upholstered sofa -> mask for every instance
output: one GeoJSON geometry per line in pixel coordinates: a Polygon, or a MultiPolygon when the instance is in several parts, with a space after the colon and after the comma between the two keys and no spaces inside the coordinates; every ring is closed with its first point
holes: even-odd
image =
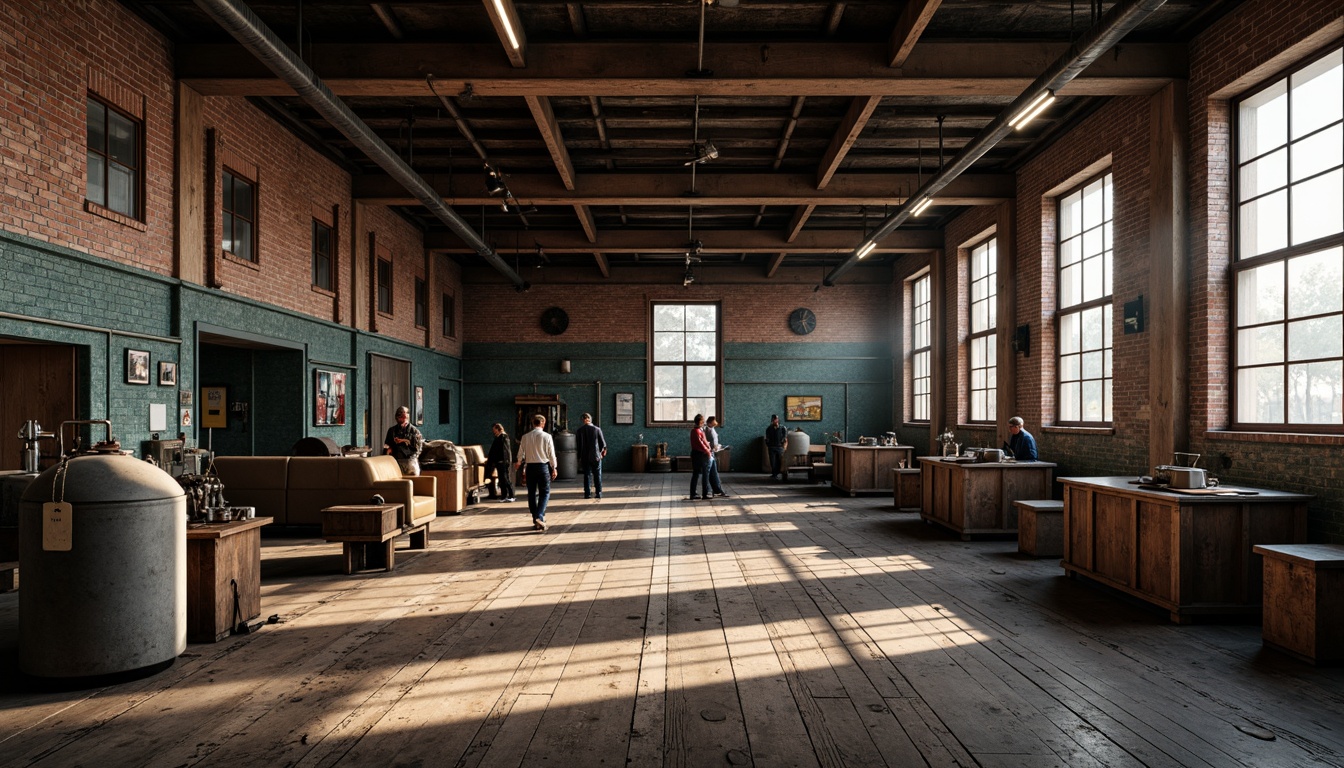
{"type": "Polygon", "coordinates": [[[255,507],[258,515],[274,517],[277,525],[321,525],[321,509],[331,506],[368,503],[375,494],[382,496],[387,503],[403,504],[402,526],[418,525],[436,516],[436,481],[434,477],[405,477],[393,456],[382,455],[365,457],[279,457],[271,456],[237,457],[219,456],[214,459],[214,470],[224,485],[224,495],[230,504],[255,507]]]}

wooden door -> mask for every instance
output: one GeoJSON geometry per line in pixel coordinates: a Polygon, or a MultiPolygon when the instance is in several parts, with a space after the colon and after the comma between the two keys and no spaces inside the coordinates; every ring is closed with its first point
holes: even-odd
{"type": "Polygon", "coordinates": [[[411,369],[410,362],[372,354],[370,354],[369,425],[369,444],[373,455],[381,454],[384,439],[387,429],[395,424],[394,412],[397,407],[403,405],[410,406],[410,381],[411,369]]]}
{"type": "MultiPolygon", "coordinates": [[[[44,431],[58,433],[62,421],[76,419],[75,366],[75,347],[67,345],[0,344],[0,469],[21,470],[24,443],[16,437],[26,421],[37,420],[44,431]]],[[[44,440],[40,444],[43,453],[42,468],[50,466],[57,457],[56,441],[44,440]]]]}

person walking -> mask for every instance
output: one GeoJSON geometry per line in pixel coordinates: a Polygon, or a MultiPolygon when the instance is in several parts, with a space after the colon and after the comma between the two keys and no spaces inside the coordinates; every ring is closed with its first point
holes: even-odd
{"type": "Polygon", "coordinates": [[[584,498],[589,499],[594,489],[598,499],[602,499],[602,461],[607,451],[607,445],[601,429],[592,423],[592,415],[585,412],[582,416],[582,424],[576,432],[576,441],[578,460],[584,480],[584,498]]]}
{"type": "Polygon", "coordinates": [[[694,418],[694,426],[690,432],[690,445],[692,469],[689,500],[706,499],[710,497],[710,489],[708,479],[708,471],[711,459],[711,449],[702,428],[704,421],[702,414],[697,414],[694,418]],[[701,485],[701,493],[697,496],[697,478],[701,485]]]}
{"type": "Polygon", "coordinates": [[[491,426],[494,437],[487,459],[487,479],[490,483],[490,498],[499,498],[501,502],[507,503],[516,501],[511,478],[513,453],[511,439],[505,431],[501,423],[496,423],[491,426]]]}
{"type": "Polygon", "coordinates": [[[525,467],[525,474],[528,490],[528,505],[533,521],[533,530],[545,532],[547,528],[545,517],[551,489],[551,481],[556,478],[558,465],[552,436],[545,431],[546,418],[540,414],[534,414],[531,420],[533,429],[520,438],[515,467],[525,467]]]}
{"type": "Polygon", "coordinates": [[[719,423],[716,416],[711,415],[705,419],[704,433],[711,450],[708,472],[708,481],[714,496],[726,498],[728,496],[723,490],[720,480],[718,458],[719,453],[724,447],[719,442],[717,431],[719,423]]]}
{"type": "Polygon", "coordinates": [[[784,452],[787,446],[787,428],[780,426],[778,415],[772,415],[770,424],[765,433],[765,443],[768,450],[771,470],[770,481],[778,481],[782,470],[784,452]]]}
{"type": "Polygon", "coordinates": [[[397,461],[404,475],[417,477],[420,473],[418,457],[424,445],[424,438],[418,429],[409,423],[409,408],[404,405],[398,407],[395,412],[396,423],[387,430],[384,445],[384,453],[392,455],[397,461]]]}

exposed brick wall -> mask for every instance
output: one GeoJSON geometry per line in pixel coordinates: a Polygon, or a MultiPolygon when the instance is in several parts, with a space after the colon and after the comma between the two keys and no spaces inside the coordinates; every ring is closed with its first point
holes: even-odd
{"type": "Polygon", "coordinates": [[[80,2],[14,0],[0,4],[0,228],[40,240],[66,245],[90,254],[167,275],[172,271],[174,226],[173,211],[173,67],[170,45],[139,19],[111,0],[80,2]],[[101,96],[119,104],[143,100],[145,160],[144,223],[126,223],[84,210],[86,183],[86,99],[92,85],[109,89],[108,83],[118,84],[101,96]]]}
{"type": "Polygon", "coordinates": [[[805,343],[888,341],[888,319],[894,303],[886,279],[880,282],[839,285],[814,292],[811,285],[759,283],[686,287],[674,286],[587,284],[535,284],[525,293],[519,293],[509,284],[474,285],[466,294],[463,323],[465,336],[473,342],[500,343],[562,341],[569,342],[646,342],[648,301],[722,301],[724,342],[787,342],[805,343]],[[571,321],[568,330],[559,340],[541,330],[539,315],[551,305],[565,309],[571,321]],[[817,330],[804,337],[795,336],[788,327],[788,315],[798,307],[811,308],[817,317],[817,330]]]}

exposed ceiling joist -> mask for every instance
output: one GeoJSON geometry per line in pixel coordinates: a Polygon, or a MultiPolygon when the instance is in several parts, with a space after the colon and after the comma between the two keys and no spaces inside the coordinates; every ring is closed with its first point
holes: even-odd
{"type": "Polygon", "coordinates": [[[595,263],[602,277],[606,278],[610,278],[610,266],[607,257],[602,253],[593,253],[595,263]]]}
{"type": "Polygon", "coordinates": [[[880,96],[855,97],[849,108],[823,157],[817,173],[817,189],[824,189],[828,184],[871,117],[881,100],[880,96]]]}
{"type": "Polygon", "coordinates": [[[540,133],[566,189],[571,190],[575,188],[574,183],[575,169],[549,98],[544,96],[529,96],[524,98],[537,124],[540,133]]]}
{"type": "MultiPolygon", "coordinates": [[[[1070,49],[1067,44],[1046,42],[920,43],[900,70],[889,67],[884,44],[828,43],[708,44],[706,58],[714,62],[714,77],[688,77],[683,62],[696,60],[694,43],[582,43],[531,45],[526,69],[516,69],[499,60],[497,46],[406,43],[314,45],[307,57],[335,95],[384,97],[431,96],[424,77],[431,72],[449,94],[470,88],[478,96],[827,96],[968,96],[1015,98],[1038,74],[1070,49]]],[[[1062,95],[1106,96],[1150,94],[1172,80],[1189,77],[1185,46],[1174,44],[1128,44],[1096,60],[1062,91],[1062,95]]],[[[292,96],[293,90],[238,46],[229,44],[183,44],[175,50],[179,80],[205,96],[292,96]]]]}
{"type": "MultiPolygon", "coordinates": [[[[641,253],[684,254],[687,249],[686,230],[610,230],[601,232],[596,243],[590,241],[581,233],[570,230],[528,230],[525,239],[515,242],[511,237],[496,245],[496,251],[501,254],[517,253],[526,254],[535,253],[537,244],[542,244],[547,255],[601,253],[605,255],[641,253]]],[[[703,245],[702,254],[769,254],[773,256],[782,252],[800,254],[846,254],[853,250],[853,233],[844,231],[810,231],[801,233],[793,243],[786,242],[778,231],[748,230],[697,230],[695,236],[703,245]]],[[[874,253],[898,253],[925,252],[943,247],[942,233],[932,230],[899,230],[880,243],[874,253]]],[[[428,233],[425,239],[426,248],[439,252],[464,254],[473,252],[456,237],[447,233],[428,233]]]]}
{"type": "Polygon", "coordinates": [[[787,228],[785,235],[786,242],[793,243],[796,239],[817,206],[814,204],[803,204],[798,207],[794,213],[787,228]]]}
{"type": "Polygon", "coordinates": [[[766,278],[773,278],[787,256],[787,252],[781,252],[768,263],[765,273],[766,278]]]}
{"type": "Polygon", "coordinates": [[[941,3],[941,0],[907,0],[896,27],[891,36],[889,45],[890,55],[890,66],[896,68],[902,67],[913,51],[916,44],[941,3]]]}
{"type": "MultiPolygon", "coordinates": [[[[817,190],[812,174],[707,174],[697,177],[697,195],[689,198],[687,175],[678,169],[665,172],[600,175],[576,174],[574,191],[567,190],[561,181],[552,174],[509,174],[509,189],[523,205],[609,205],[646,206],[686,205],[692,199],[697,207],[732,205],[739,206],[780,205],[877,206],[900,204],[920,183],[914,173],[838,174],[824,190],[817,190]]],[[[940,205],[992,205],[1014,198],[1015,188],[1012,174],[965,174],[939,192],[940,205]]],[[[389,205],[416,205],[401,187],[385,175],[365,174],[351,179],[354,199],[367,203],[389,205]]],[[[451,176],[427,173],[424,177],[450,205],[496,205],[499,201],[485,192],[484,187],[455,190],[451,176]]]]}
{"type": "Polygon", "coordinates": [[[575,205],[574,209],[584,233],[591,244],[597,242],[597,230],[595,221],[590,208],[584,205],[575,205]]]}

